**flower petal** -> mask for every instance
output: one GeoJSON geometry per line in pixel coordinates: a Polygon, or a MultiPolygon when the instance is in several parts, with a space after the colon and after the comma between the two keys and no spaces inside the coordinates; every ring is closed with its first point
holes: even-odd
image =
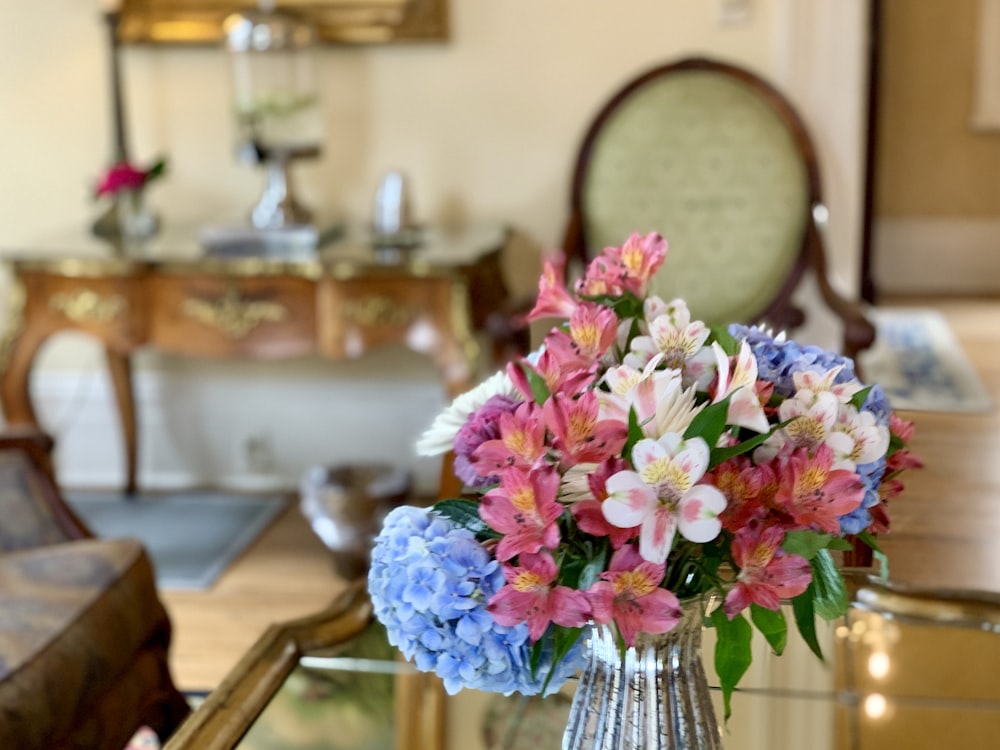
{"type": "Polygon", "coordinates": [[[716,538],[721,530],[721,523],[717,517],[725,508],[727,503],[724,495],[716,488],[709,485],[696,485],[680,499],[678,524],[681,535],[691,541],[698,543],[706,543],[716,538]]]}
{"type": "Polygon", "coordinates": [[[608,497],[602,504],[602,511],[606,520],[610,523],[621,528],[630,528],[640,525],[657,503],[657,499],[654,491],[642,481],[638,474],[632,471],[622,471],[608,478],[606,485],[608,497]]]}

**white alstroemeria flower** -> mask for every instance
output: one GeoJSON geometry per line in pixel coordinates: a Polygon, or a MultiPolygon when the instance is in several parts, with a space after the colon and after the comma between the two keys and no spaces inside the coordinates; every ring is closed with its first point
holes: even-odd
{"type": "Polygon", "coordinates": [[[769,432],[770,426],[756,391],[758,372],[757,362],[748,344],[744,339],[734,365],[730,367],[730,358],[717,342],[711,345],[716,356],[718,372],[718,384],[714,404],[730,396],[727,412],[727,423],[744,427],[759,433],[769,432]]]}
{"type": "Polygon", "coordinates": [[[875,415],[870,412],[858,410],[848,405],[842,405],[838,417],[826,442],[834,452],[835,458],[834,468],[842,468],[854,471],[856,466],[872,462],[885,455],[889,447],[890,435],[888,428],[877,423],[875,415]]]}
{"type": "Polygon", "coordinates": [[[585,500],[589,500],[594,498],[589,482],[590,474],[596,470],[598,465],[593,463],[581,463],[568,468],[561,477],[558,499],[561,503],[569,505],[585,500]]]}
{"type": "Polygon", "coordinates": [[[800,394],[807,399],[815,394],[829,392],[836,396],[840,403],[849,403],[851,399],[863,386],[856,380],[838,384],[833,382],[843,368],[842,364],[824,373],[819,373],[811,371],[805,371],[793,373],[793,379],[797,398],[800,394]]]}
{"type": "Polygon", "coordinates": [[[641,372],[626,364],[609,370],[604,375],[611,392],[598,391],[602,419],[614,419],[628,425],[629,410],[634,407],[638,422],[645,436],[655,440],[670,432],[683,433],[703,407],[695,404],[695,392],[693,388],[685,389],[679,371],[671,369],[662,370],[656,369],[662,357],[658,355],[652,359],[641,372]]]}
{"type": "Polygon", "coordinates": [[[608,497],[602,505],[602,512],[608,522],[621,528],[640,526],[640,554],[645,560],[659,564],[666,560],[678,529],[684,538],[697,543],[707,543],[719,534],[722,525],[717,516],[726,508],[726,499],[715,486],[697,484],[707,470],[710,452],[707,443],[700,437],[683,440],[679,434],[671,433],[656,441],[647,439],[640,440],[633,450],[632,461],[636,471],[627,470],[616,473],[607,480],[608,497]]]}
{"type": "Polygon", "coordinates": [[[839,415],[841,403],[836,395],[829,391],[814,392],[806,390],[797,392],[793,398],[786,399],[779,407],[779,417],[781,421],[793,420],[781,430],[791,443],[797,447],[804,447],[811,450],[826,442],[839,415]]]}
{"type": "Polygon", "coordinates": [[[493,396],[504,395],[519,401],[523,399],[504,370],[500,371],[470,390],[459,396],[442,412],[437,416],[431,426],[421,435],[416,444],[417,455],[430,456],[439,455],[452,450],[455,436],[473,413],[479,409],[493,396]]]}
{"type": "Polygon", "coordinates": [[[677,298],[661,309],[662,303],[644,306],[649,330],[648,335],[637,336],[631,343],[631,352],[641,361],[662,352],[664,360],[668,367],[681,369],[689,358],[695,355],[704,345],[711,331],[705,323],[699,320],[692,320],[686,302],[677,298]]]}

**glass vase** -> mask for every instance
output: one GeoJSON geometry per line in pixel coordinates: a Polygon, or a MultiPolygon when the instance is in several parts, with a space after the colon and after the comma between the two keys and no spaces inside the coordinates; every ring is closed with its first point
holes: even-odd
{"type": "Polygon", "coordinates": [[[587,661],[579,679],[562,744],[563,750],[716,750],[722,748],[719,724],[716,718],[701,654],[701,639],[704,611],[701,599],[683,603],[681,621],[668,633],[656,635],[640,634],[634,647],[621,651],[614,631],[608,626],[593,626],[586,643],[587,661]]]}

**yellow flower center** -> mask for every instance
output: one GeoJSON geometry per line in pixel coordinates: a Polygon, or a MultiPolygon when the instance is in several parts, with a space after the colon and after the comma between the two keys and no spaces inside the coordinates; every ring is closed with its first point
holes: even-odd
{"type": "Polygon", "coordinates": [[[532,456],[532,442],[529,434],[525,430],[517,429],[504,436],[504,443],[509,450],[515,455],[521,457],[530,459],[532,456]]]}
{"type": "Polygon", "coordinates": [[[574,327],[571,331],[572,338],[583,351],[588,352],[592,352],[597,351],[600,343],[600,332],[596,325],[590,323],[574,327]]]}
{"type": "Polygon", "coordinates": [[[510,499],[511,503],[520,511],[524,513],[534,513],[536,506],[536,500],[534,490],[529,486],[519,488],[511,494],[510,499]]]}
{"type": "Polygon", "coordinates": [[[519,571],[512,584],[516,591],[521,592],[530,592],[536,590],[545,586],[545,583],[539,574],[525,570],[519,571]]]}
{"type": "Polygon", "coordinates": [[[682,494],[690,488],[692,483],[689,475],[677,464],[669,460],[664,459],[652,462],[644,467],[640,473],[643,482],[654,487],[660,487],[667,486],[682,494]]]}
{"type": "Polygon", "coordinates": [[[616,596],[627,596],[630,598],[638,598],[650,594],[655,590],[656,586],[649,577],[637,571],[625,571],[616,576],[613,584],[613,588],[616,596]]]}
{"type": "Polygon", "coordinates": [[[586,415],[578,413],[574,413],[570,418],[568,425],[568,433],[572,442],[578,444],[584,442],[593,435],[595,426],[593,419],[586,415]]]}
{"type": "Polygon", "coordinates": [[[798,478],[797,488],[799,496],[815,494],[825,485],[828,473],[819,467],[809,466],[798,478]]]}
{"type": "Polygon", "coordinates": [[[825,429],[820,421],[806,416],[801,416],[791,421],[784,429],[791,440],[798,445],[809,446],[813,446],[821,444],[825,437],[825,429]]]}
{"type": "Polygon", "coordinates": [[[621,248],[621,263],[630,275],[638,275],[642,270],[644,266],[645,256],[641,248],[631,245],[627,245],[621,248]]]}

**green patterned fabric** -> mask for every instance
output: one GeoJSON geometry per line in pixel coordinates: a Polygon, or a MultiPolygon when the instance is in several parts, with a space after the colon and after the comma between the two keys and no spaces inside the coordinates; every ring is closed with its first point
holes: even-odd
{"type": "Polygon", "coordinates": [[[594,146],[583,189],[583,212],[590,255],[609,245],[619,245],[631,232],[660,232],[670,243],[668,258],[652,287],[664,299],[684,297],[695,316],[712,323],[753,320],[776,295],[799,253],[808,210],[808,175],[792,136],[778,116],[757,95],[737,81],[710,71],[686,71],[655,79],[633,92],[607,121],[594,146]]]}

